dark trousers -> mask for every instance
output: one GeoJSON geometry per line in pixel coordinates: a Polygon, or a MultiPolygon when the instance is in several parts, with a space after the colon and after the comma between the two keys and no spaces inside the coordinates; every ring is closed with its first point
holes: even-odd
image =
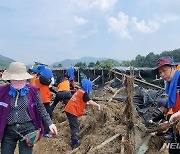
{"type": "Polygon", "coordinates": [[[28,148],[26,141],[24,140],[20,140],[23,138],[16,132],[18,132],[23,135],[25,135],[29,133],[34,131],[35,129],[35,127],[33,123],[31,122],[26,122],[28,123],[20,124],[15,124],[10,126],[6,126],[4,133],[3,138],[1,142],[1,154],[14,154],[14,153],[16,146],[16,145],[19,140],[19,154],[32,154],[33,148],[33,146],[29,147],[28,148]]]}
{"type": "Polygon", "coordinates": [[[74,139],[78,139],[79,133],[79,125],[77,116],[71,114],[67,112],[66,113],[69,123],[71,134],[71,140],[74,139]]]}
{"type": "MultiPolygon", "coordinates": [[[[50,107],[50,103],[43,103],[46,109],[46,110],[49,114],[51,119],[52,119],[52,111],[50,107]]],[[[44,132],[47,133],[49,132],[49,126],[44,122],[43,121],[44,128],[44,132]]]]}
{"type": "Polygon", "coordinates": [[[51,106],[51,110],[53,111],[58,103],[58,102],[63,100],[68,101],[69,101],[72,96],[70,92],[68,91],[59,91],[58,93],[57,91],[53,104],[51,106]]]}

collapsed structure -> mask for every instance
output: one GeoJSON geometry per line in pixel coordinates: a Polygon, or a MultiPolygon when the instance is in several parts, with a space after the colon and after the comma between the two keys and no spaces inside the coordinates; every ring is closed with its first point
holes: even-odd
{"type": "Polygon", "coordinates": [[[89,73],[79,71],[79,78],[81,77],[80,73],[84,74],[94,82],[94,89],[91,98],[101,105],[102,111],[97,111],[90,107],[88,107],[84,115],[80,119],[80,144],[77,149],[72,150],[69,141],[70,136],[69,133],[68,121],[64,112],[63,113],[64,104],[59,103],[53,114],[53,120],[58,129],[58,134],[57,138],[43,138],[35,145],[34,152],[36,154],[47,153],[45,154],[67,153],[88,154],[103,153],[123,153],[127,154],[138,153],[165,153],[169,149],[160,149],[165,141],[163,137],[153,136],[149,133],[147,133],[148,127],[147,121],[157,115],[159,111],[155,108],[158,97],[164,93],[163,87],[158,86],[143,80],[143,78],[139,78],[132,74],[126,74],[116,69],[113,69],[106,74],[100,70],[101,75],[95,72],[93,76],[90,70],[89,73]]]}

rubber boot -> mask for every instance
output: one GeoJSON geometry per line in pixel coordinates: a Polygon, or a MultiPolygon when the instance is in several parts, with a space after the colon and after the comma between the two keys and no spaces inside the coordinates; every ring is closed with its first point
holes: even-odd
{"type": "Polygon", "coordinates": [[[72,149],[74,149],[78,147],[78,139],[71,139],[71,145],[72,149]]]}

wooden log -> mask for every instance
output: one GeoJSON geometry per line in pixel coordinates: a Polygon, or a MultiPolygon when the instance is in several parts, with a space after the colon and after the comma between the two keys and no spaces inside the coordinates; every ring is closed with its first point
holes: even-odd
{"type": "Polygon", "coordinates": [[[102,76],[100,76],[100,75],[92,81],[93,83],[102,76]]]}
{"type": "Polygon", "coordinates": [[[79,149],[79,147],[76,148],[71,151],[65,152],[68,154],[72,154],[76,153],[79,149]]]}
{"type": "Polygon", "coordinates": [[[110,103],[113,99],[119,92],[124,91],[125,87],[122,87],[116,91],[113,96],[109,99],[108,103],[110,103]]]}
{"type": "Polygon", "coordinates": [[[120,136],[120,134],[115,134],[115,135],[106,140],[99,145],[94,148],[87,153],[90,154],[91,152],[95,152],[94,151],[99,149],[106,145],[108,143],[120,136]]]}
{"type": "MultiPolygon", "coordinates": [[[[134,80],[140,82],[149,86],[154,87],[158,89],[165,90],[165,89],[161,87],[147,82],[136,78],[134,76],[134,80]]],[[[118,72],[112,69],[111,68],[111,72],[112,72],[119,75],[124,76],[124,75],[127,76],[128,76],[128,75],[118,72]]]]}
{"type": "Polygon", "coordinates": [[[146,132],[147,133],[160,132],[162,132],[169,129],[169,128],[174,127],[174,126],[179,124],[180,120],[180,119],[176,120],[175,122],[171,123],[166,123],[161,125],[161,124],[156,127],[151,129],[147,129],[146,132]]]}
{"type": "Polygon", "coordinates": [[[106,99],[98,98],[95,97],[91,99],[94,101],[108,101],[110,99],[106,99]]]}
{"type": "Polygon", "coordinates": [[[79,138],[83,138],[81,137],[85,135],[83,134],[92,126],[88,125],[84,127],[79,133],[79,138]]]}
{"type": "Polygon", "coordinates": [[[104,89],[108,91],[109,91],[109,92],[114,94],[117,90],[117,89],[110,87],[105,87],[104,89]]]}
{"type": "Polygon", "coordinates": [[[120,154],[124,154],[124,141],[125,141],[124,137],[122,137],[121,146],[121,150],[120,154]]]}

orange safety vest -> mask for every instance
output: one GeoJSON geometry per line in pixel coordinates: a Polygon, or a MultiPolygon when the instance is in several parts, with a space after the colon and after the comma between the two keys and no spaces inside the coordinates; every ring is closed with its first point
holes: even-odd
{"type": "Polygon", "coordinates": [[[33,74],[32,76],[34,77],[30,80],[30,84],[34,86],[36,86],[35,79],[36,81],[37,74],[33,74]]]}
{"type": "Polygon", "coordinates": [[[62,82],[58,84],[58,91],[70,91],[70,84],[69,80],[66,80],[62,81],[62,82]]]}
{"type": "Polygon", "coordinates": [[[72,97],[69,101],[65,107],[65,111],[74,115],[78,117],[82,116],[86,105],[86,102],[83,101],[83,96],[85,92],[83,90],[79,89],[72,97]]]}
{"type": "Polygon", "coordinates": [[[165,119],[168,120],[168,115],[172,115],[174,113],[172,109],[173,108],[169,108],[167,113],[166,114],[165,119]]]}
{"type": "Polygon", "coordinates": [[[178,65],[177,65],[176,69],[179,70],[180,70],[180,64],[178,65]]]}
{"type": "Polygon", "coordinates": [[[41,84],[39,80],[40,79],[36,79],[35,81],[36,85],[39,89],[41,98],[43,103],[49,103],[50,101],[50,91],[49,86],[41,84]]]}
{"type": "Polygon", "coordinates": [[[72,83],[73,88],[76,84],[74,80],[73,79],[72,83]]]}

